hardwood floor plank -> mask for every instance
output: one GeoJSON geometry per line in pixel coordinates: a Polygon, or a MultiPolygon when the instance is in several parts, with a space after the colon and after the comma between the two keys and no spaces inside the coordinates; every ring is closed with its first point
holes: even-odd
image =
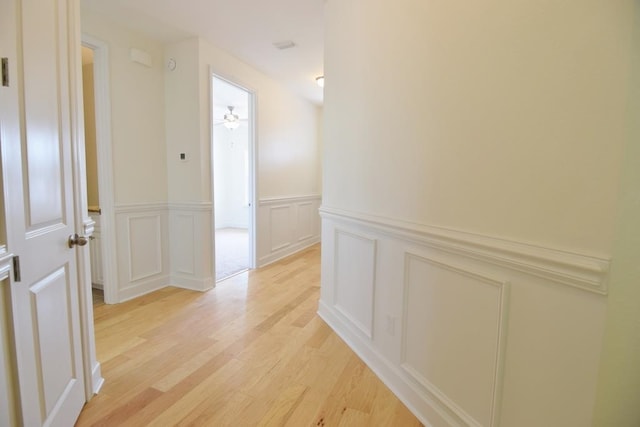
{"type": "Polygon", "coordinates": [[[101,362],[105,383],[101,393],[85,406],[76,426],[257,426],[420,426],[419,422],[350,349],[316,314],[320,290],[319,245],[314,247],[263,268],[238,275],[218,284],[214,290],[203,293],[174,288],[167,288],[119,305],[95,305],[94,310],[98,358],[101,362]]]}
{"type": "Polygon", "coordinates": [[[308,390],[307,386],[297,385],[293,385],[288,387],[282,392],[271,406],[269,410],[260,421],[258,426],[263,427],[274,427],[284,425],[294,411],[304,398],[305,394],[308,390]]]}

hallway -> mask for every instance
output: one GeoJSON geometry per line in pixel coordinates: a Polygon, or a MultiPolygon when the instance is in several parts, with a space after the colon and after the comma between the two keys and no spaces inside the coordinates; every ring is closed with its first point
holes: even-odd
{"type": "Polygon", "coordinates": [[[316,315],[320,281],[320,246],[316,245],[298,254],[261,269],[241,274],[219,283],[214,290],[204,293],[168,288],[119,305],[102,305],[95,308],[95,323],[98,353],[106,383],[101,392],[84,408],[77,425],[149,425],[252,426],[256,425],[379,426],[420,426],[419,422],[325,323],[316,315]]]}

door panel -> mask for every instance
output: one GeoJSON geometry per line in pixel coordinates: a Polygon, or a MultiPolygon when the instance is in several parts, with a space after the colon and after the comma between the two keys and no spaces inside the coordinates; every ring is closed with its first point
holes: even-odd
{"type": "Polygon", "coordinates": [[[71,338],[73,332],[67,315],[70,311],[68,305],[70,289],[69,278],[64,269],[59,269],[49,276],[31,286],[31,301],[33,309],[33,321],[36,326],[35,333],[35,345],[37,352],[38,370],[42,372],[42,396],[46,413],[50,413],[68,388],[72,386],[76,379],[73,363],[74,357],[74,350],[71,338]]]}
{"type": "Polygon", "coordinates": [[[75,0],[0,0],[0,25],[3,38],[0,42],[0,56],[9,57],[11,77],[10,87],[0,87],[0,123],[8,251],[20,256],[21,281],[10,280],[9,289],[14,335],[21,424],[28,426],[73,426],[85,401],[80,332],[76,250],[67,246],[68,237],[76,232],[74,225],[71,136],[71,106],[69,98],[68,5],[75,0]]]}
{"type": "Polygon", "coordinates": [[[63,208],[60,161],[63,141],[60,119],[60,83],[64,77],[59,73],[67,67],[62,67],[57,56],[60,52],[57,34],[59,5],[57,1],[31,1],[21,1],[22,15],[22,43],[24,79],[23,86],[23,107],[25,122],[23,142],[27,183],[27,210],[29,219],[27,223],[30,229],[60,221],[63,208]],[[49,33],[48,37],[42,36],[49,33]]]}

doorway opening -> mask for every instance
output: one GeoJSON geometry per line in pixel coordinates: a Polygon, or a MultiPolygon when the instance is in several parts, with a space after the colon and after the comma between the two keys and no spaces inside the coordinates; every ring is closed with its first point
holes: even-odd
{"type": "Polygon", "coordinates": [[[102,255],[100,230],[101,220],[101,212],[99,194],[97,149],[96,136],[95,95],[94,60],[94,50],[84,45],[81,47],[82,63],[82,85],[84,116],[84,131],[87,199],[89,217],[95,222],[94,231],[90,244],[91,280],[93,301],[94,305],[104,304],[104,282],[102,274],[102,255]]]}
{"type": "Polygon", "coordinates": [[[90,248],[91,279],[94,302],[112,304],[119,302],[118,290],[116,280],[117,269],[115,251],[115,221],[113,187],[113,176],[111,136],[111,114],[109,80],[108,44],[83,33],[81,42],[82,60],[82,90],[84,109],[87,205],[89,210],[88,215],[95,223],[90,248]]]}
{"type": "Polygon", "coordinates": [[[255,267],[255,237],[254,229],[255,221],[254,198],[254,94],[246,89],[218,76],[212,75],[212,120],[213,126],[212,135],[214,222],[214,244],[216,281],[220,281],[255,267]]]}

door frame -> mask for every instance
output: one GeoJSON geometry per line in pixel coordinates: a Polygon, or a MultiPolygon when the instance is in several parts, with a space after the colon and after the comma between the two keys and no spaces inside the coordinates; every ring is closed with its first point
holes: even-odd
{"type": "Polygon", "coordinates": [[[108,44],[92,36],[82,33],[82,45],[94,51],[94,87],[96,134],[96,147],[98,162],[98,176],[99,198],[101,213],[101,248],[103,268],[104,292],[104,299],[106,304],[114,304],[120,302],[117,283],[116,228],[115,218],[113,156],[111,130],[111,107],[109,77],[109,57],[108,44]]]}
{"type": "Polygon", "coordinates": [[[256,91],[249,86],[235,78],[231,78],[220,72],[210,66],[209,73],[210,96],[209,103],[210,141],[211,152],[210,159],[212,215],[213,262],[214,283],[216,279],[215,263],[216,259],[215,230],[215,204],[214,159],[213,157],[214,131],[213,108],[214,104],[214,87],[213,82],[215,78],[223,81],[247,92],[249,100],[248,105],[248,124],[249,130],[248,134],[249,138],[248,144],[249,158],[249,200],[250,204],[249,209],[249,248],[248,269],[254,269],[257,265],[257,200],[258,178],[257,170],[258,166],[257,119],[257,105],[258,99],[256,91]]]}

